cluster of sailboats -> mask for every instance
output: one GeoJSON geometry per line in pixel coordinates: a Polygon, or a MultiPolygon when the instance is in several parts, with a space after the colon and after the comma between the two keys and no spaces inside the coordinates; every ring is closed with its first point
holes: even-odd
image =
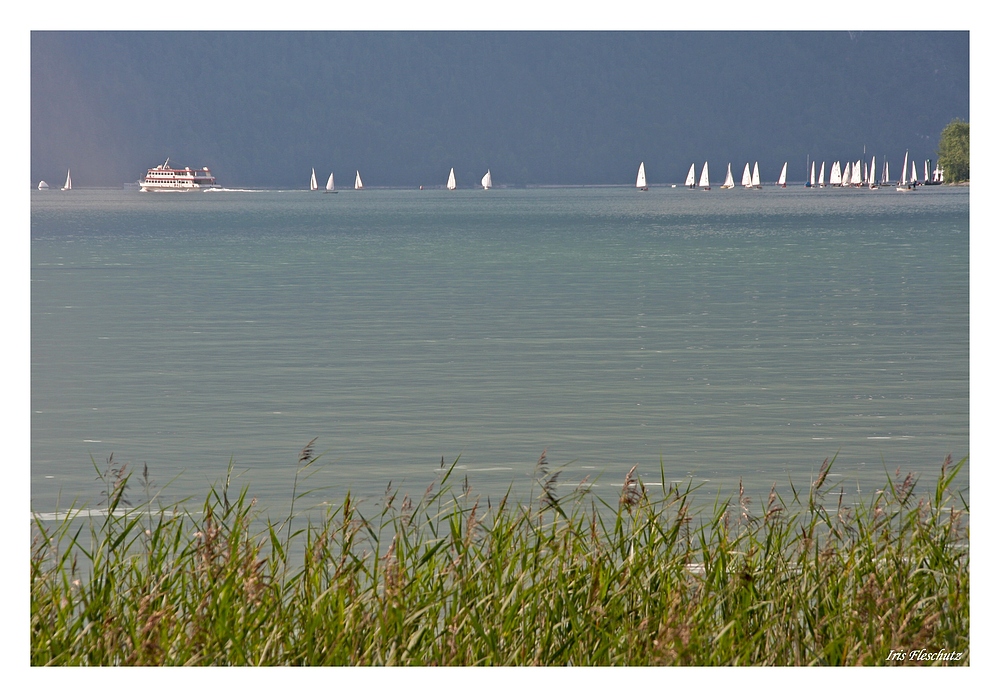
{"type": "MultiPolygon", "coordinates": [[[[806,188],[841,187],[867,187],[874,189],[884,186],[891,186],[888,161],[883,162],[881,177],[877,176],[876,159],[874,155],[869,166],[867,158],[842,164],[838,161],[832,163],[829,170],[829,180],[826,179],[826,162],[819,163],[818,176],[816,162],[807,160],[810,174],[805,184],[806,188]]],[[[924,160],[924,180],[918,180],[915,160],[910,162],[907,150],[901,176],[897,183],[897,190],[910,190],[922,184],[938,184],[943,182],[943,173],[939,166],[931,170],[931,160],[924,160]]],[[[712,190],[709,175],[709,165],[706,160],[699,175],[696,179],[696,164],[692,163],[683,184],[692,189],[712,190]]],[[[755,162],[752,168],[747,161],[742,174],[741,185],[748,189],[762,189],[759,164],[755,162]]],[[[642,191],[649,191],[644,162],[640,162],[635,187],[642,191]]],[[[721,189],[734,189],[736,185],[730,162],[721,189]]],[[[784,162],[775,185],[783,188],[787,187],[788,162],[784,162]]],[[[493,187],[491,172],[489,168],[481,180],[481,187],[486,191],[493,187]]],[[[451,167],[445,189],[455,190],[457,186],[454,168],[451,167]]],[[[326,183],[326,192],[335,192],[333,172],[326,183]]],[[[313,169],[310,184],[310,190],[318,190],[315,169],[313,169]]],[[[363,189],[360,172],[356,172],[355,189],[363,189]]]]}
{"type": "MultiPolygon", "coordinates": [[[[845,163],[842,169],[839,161],[832,163],[830,170],[829,186],[852,187],[866,187],[874,189],[896,185],[897,191],[911,191],[918,186],[942,184],[943,180],[943,171],[939,165],[932,169],[930,160],[924,160],[923,179],[918,177],[916,161],[909,159],[908,150],[904,156],[904,162],[899,179],[895,183],[891,180],[888,160],[883,161],[880,176],[876,157],[872,156],[870,167],[867,158],[845,163]]],[[[824,187],[825,162],[821,163],[817,180],[816,163],[813,159],[811,163],[809,180],[805,183],[805,187],[824,187]]]]}
{"type": "MultiPolygon", "coordinates": [[[[700,188],[704,190],[711,190],[711,185],[709,179],[709,166],[707,160],[703,166],[696,185],[696,165],[692,163],[684,183],[689,189],[700,188]]],[[[742,178],[742,185],[746,188],[762,188],[760,179],[759,164],[755,162],[751,173],[749,162],[745,166],[742,178]]],[[[726,189],[736,188],[735,181],[732,172],[731,162],[727,167],[727,175],[721,188],[726,189]]],[[[636,186],[642,190],[647,190],[644,169],[642,163],[639,168],[643,183],[643,187],[636,186]]],[[[784,179],[787,173],[787,162],[779,180],[779,185],[784,186],[784,179]]]]}
{"type": "MultiPolygon", "coordinates": [[[[900,179],[894,183],[890,179],[888,160],[884,161],[880,177],[878,173],[876,156],[872,156],[870,167],[866,157],[853,162],[848,161],[842,166],[838,160],[830,165],[828,182],[826,178],[826,161],[820,163],[817,177],[816,161],[807,159],[809,177],[805,183],[806,188],[841,187],[867,187],[871,189],[895,185],[898,191],[911,191],[917,186],[943,183],[943,172],[939,165],[932,169],[930,160],[924,160],[924,178],[918,179],[916,162],[910,159],[906,151],[900,179]]],[[[696,180],[696,164],[692,162],[684,183],[687,188],[710,190],[709,165],[706,160],[696,180]]],[[[759,166],[756,161],[752,168],[746,162],[740,184],[747,189],[762,189],[759,166]]],[[[635,187],[643,192],[648,190],[644,162],[640,162],[635,187]]],[[[734,189],[736,185],[730,162],[721,189],[734,189]]],[[[775,185],[783,188],[787,187],[788,162],[784,162],[775,185]]]]}
{"type": "MultiPolygon", "coordinates": [[[[335,187],[334,174],[331,172],[326,183],[325,189],[325,193],[338,193],[335,187]]],[[[312,170],[310,182],[310,191],[317,191],[319,188],[314,167],[312,170]]],[[[356,176],[354,186],[354,190],[360,190],[364,188],[362,180],[360,176],[360,172],[356,170],[356,176]]]]}
{"type": "MultiPolygon", "coordinates": [[[[696,166],[693,162],[685,179],[684,185],[691,189],[700,188],[704,190],[712,190],[709,178],[709,166],[706,160],[696,183],[696,166]]],[[[751,174],[749,163],[746,163],[741,184],[747,188],[761,188],[759,169],[759,164],[755,163],[751,174]]],[[[648,191],[648,185],[645,172],[644,162],[640,162],[638,173],[635,187],[642,191],[648,191]]],[[[735,182],[732,172],[731,162],[727,167],[727,175],[721,188],[726,189],[735,188],[735,182]]],[[[786,169],[783,169],[781,184],[786,174],[786,169]]]]}
{"type": "MultiPolygon", "coordinates": [[[[491,172],[489,168],[481,180],[481,186],[485,191],[493,188],[491,172]]],[[[448,180],[446,184],[446,189],[451,190],[457,190],[457,185],[454,168],[450,169],[448,180]]]]}
{"type": "MultiPolygon", "coordinates": [[[[492,177],[489,168],[481,180],[481,185],[484,190],[488,190],[493,188],[492,177]]],[[[457,185],[454,170],[454,168],[451,168],[446,186],[447,190],[457,190],[457,185]]]]}
{"type": "MultiPolygon", "coordinates": [[[[481,185],[484,190],[488,190],[493,188],[491,173],[489,168],[481,180],[481,185]]],[[[447,190],[456,190],[457,186],[454,168],[451,168],[446,185],[447,190]]],[[[334,178],[334,174],[330,173],[325,189],[325,193],[336,193],[334,178]]],[[[310,191],[315,191],[319,190],[315,169],[313,167],[310,180],[310,191]]],[[[354,187],[355,190],[360,190],[364,188],[359,171],[356,171],[356,175],[354,187]]]]}

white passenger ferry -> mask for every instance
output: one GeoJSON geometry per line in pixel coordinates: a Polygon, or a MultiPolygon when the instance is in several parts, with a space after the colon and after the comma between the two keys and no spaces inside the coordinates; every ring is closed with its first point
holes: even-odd
{"type": "Polygon", "coordinates": [[[148,170],[144,179],[140,184],[140,191],[194,191],[215,188],[219,188],[208,167],[197,170],[186,167],[182,169],[169,168],[169,157],[164,163],[148,170]]]}

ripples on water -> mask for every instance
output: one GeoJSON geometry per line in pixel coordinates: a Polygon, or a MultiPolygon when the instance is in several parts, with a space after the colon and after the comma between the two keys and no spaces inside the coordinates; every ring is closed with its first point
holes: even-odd
{"type": "Polygon", "coordinates": [[[347,490],[377,498],[390,482],[418,495],[434,478],[442,457],[483,496],[526,491],[543,448],[568,487],[588,476],[611,498],[634,463],[647,483],[659,484],[661,457],[667,480],[692,479],[729,495],[740,480],[759,498],[775,483],[806,483],[824,458],[838,455],[834,472],[848,489],[869,491],[897,468],[932,479],[945,455],[965,456],[969,448],[969,190],[937,187],[904,195],[892,191],[776,190],[582,189],[341,192],[337,197],[297,192],[217,192],[210,195],[153,195],[114,191],[32,192],[32,508],[41,511],[93,502],[98,493],[92,461],[147,462],[155,479],[177,497],[201,497],[233,458],[242,482],[267,505],[287,506],[298,451],[315,436],[324,468],[309,483],[330,488],[310,499],[340,501],[347,490]]]}

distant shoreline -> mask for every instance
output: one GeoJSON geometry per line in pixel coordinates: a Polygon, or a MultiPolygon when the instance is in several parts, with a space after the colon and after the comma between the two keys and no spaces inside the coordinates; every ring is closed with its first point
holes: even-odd
{"type": "MultiPolygon", "coordinates": [[[[576,189],[635,189],[633,184],[624,183],[620,184],[556,184],[496,185],[491,189],[500,190],[576,189]]],[[[223,186],[214,191],[229,193],[260,193],[264,192],[283,193],[295,192],[316,193],[304,188],[277,188],[246,186],[232,188],[223,186]]],[[[372,186],[366,185],[364,190],[397,191],[446,191],[445,186],[372,186]]],[[[137,191],[139,190],[112,186],[75,186],[73,191],[137,191]]],[[[647,188],[689,188],[680,183],[650,183],[647,188]]],[[[938,184],[932,186],[957,187],[970,187],[970,181],[938,184]]],[[[790,182],[785,189],[805,188],[805,182],[790,182]]],[[[481,186],[460,187],[458,190],[481,190],[481,186]]],[[[826,186],[821,188],[836,189],[850,189],[855,187],[826,186]]],[[[66,193],[58,189],[48,189],[43,192],[66,193]]],[[[351,189],[344,189],[337,192],[358,193],[351,189]]],[[[779,188],[772,185],[765,185],[762,189],[779,188]]],[[[37,186],[30,186],[30,191],[38,191],[37,186]]],[[[175,193],[173,192],[142,192],[146,193],[175,193]]],[[[198,193],[196,192],[179,192],[183,193],[198,193]]]]}

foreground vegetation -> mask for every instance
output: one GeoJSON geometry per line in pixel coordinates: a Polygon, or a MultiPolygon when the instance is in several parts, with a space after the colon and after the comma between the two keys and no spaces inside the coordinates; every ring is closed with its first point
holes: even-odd
{"type": "Polygon", "coordinates": [[[529,503],[481,501],[466,485],[452,484],[455,464],[417,500],[390,490],[368,516],[351,496],[313,520],[294,511],[306,494],[298,489],[317,465],[310,444],[301,454],[289,514],[281,521],[261,520],[247,490],[232,491],[229,478],[209,492],[199,514],[125,506],[129,472],[109,460],[104,476],[109,514],[89,527],[70,516],[53,523],[35,519],[31,566],[31,659],[33,665],[718,665],[969,664],[969,503],[950,486],[964,463],[945,460],[933,489],[918,499],[914,476],[887,476],[886,488],[850,505],[827,482],[832,462],[825,462],[813,482],[783,498],[773,490],[764,505],[753,506],[740,487],[733,498],[697,509],[693,487],[647,486],[631,470],[616,501],[604,502],[584,485],[560,498],[544,452],[537,465],[537,486],[529,503]]]}

